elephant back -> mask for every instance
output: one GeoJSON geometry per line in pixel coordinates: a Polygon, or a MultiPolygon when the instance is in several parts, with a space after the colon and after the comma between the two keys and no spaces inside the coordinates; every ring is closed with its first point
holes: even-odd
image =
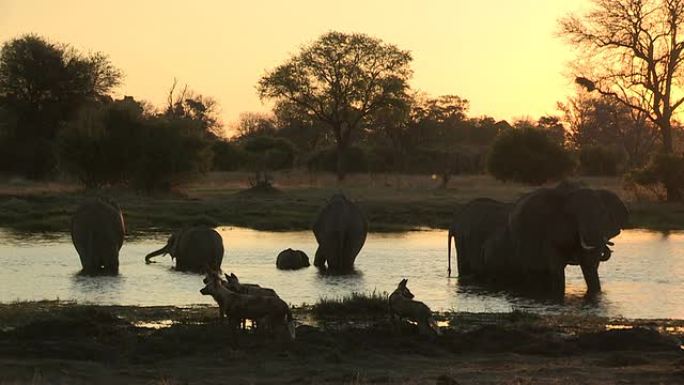
{"type": "Polygon", "coordinates": [[[224,248],[222,238],[218,232],[212,228],[200,226],[201,227],[194,227],[183,230],[178,234],[178,238],[174,253],[176,260],[176,268],[179,270],[186,270],[200,272],[210,269],[216,271],[220,269],[224,254],[224,248]]]}
{"type": "Polygon", "coordinates": [[[507,226],[508,214],[512,205],[487,198],[478,198],[468,203],[456,213],[448,235],[456,238],[457,262],[459,270],[459,275],[465,276],[473,274],[482,274],[486,268],[483,251],[485,243],[496,233],[507,226]]]}
{"type": "Polygon", "coordinates": [[[118,272],[118,254],[124,240],[125,226],[122,213],[118,205],[107,199],[96,198],[87,200],[80,205],[72,217],[71,224],[71,233],[72,241],[79,255],[84,271],[88,273],[94,273],[104,267],[114,273],[118,272]]]}
{"type": "Polygon", "coordinates": [[[361,210],[356,205],[341,194],[335,194],[328,202],[319,213],[313,227],[313,231],[319,247],[316,254],[315,265],[321,267],[323,257],[327,261],[328,269],[337,270],[351,270],[356,257],[365,243],[368,229],[367,221],[361,210]]]}

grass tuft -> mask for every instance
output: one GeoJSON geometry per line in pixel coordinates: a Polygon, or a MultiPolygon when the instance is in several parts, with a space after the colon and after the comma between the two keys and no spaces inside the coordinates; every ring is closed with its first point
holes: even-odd
{"type": "Polygon", "coordinates": [[[354,292],[348,295],[335,298],[321,298],[317,303],[312,306],[312,313],[315,318],[319,319],[359,318],[375,318],[385,316],[388,311],[388,292],[377,293],[375,290],[370,293],[362,293],[354,292]]]}

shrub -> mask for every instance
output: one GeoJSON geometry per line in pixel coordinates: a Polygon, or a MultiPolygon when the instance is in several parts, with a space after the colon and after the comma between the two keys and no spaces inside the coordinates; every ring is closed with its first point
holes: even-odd
{"type": "Polygon", "coordinates": [[[579,157],[579,163],[582,174],[593,176],[614,176],[618,174],[620,162],[621,160],[619,154],[614,150],[599,146],[585,146],[580,150],[579,157]]]}
{"type": "MultiPolygon", "coordinates": [[[[310,171],[337,172],[337,150],[335,146],[331,146],[313,152],[306,161],[307,167],[310,171]]],[[[355,146],[349,146],[344,154],[345,158],[345,169],[347,173],[359,173],[368,171],[368,162],[366,154],[364,150],[355,146]]]]}
{"type": "MultiPolygon", "coordinates": [[[[645,167],[641,169],[633,171],[628,175],[628,180],[638,185],[654,191],[663,190],[663,187],[667,186],[674,191],[674,196],[681,198],[684,194],[684,155],[680,155],[660,153],[655,155],[645,167]]],[[[661,199],[666,199],[666,196],[662,195],[661,199]]]]}
{"type": "Polygon", "coordinates": [[[213,169],[223,171],[233,171],[241,168],[245,166],[248,160],[249,155],[239,146],[232,142],[221,140],[217,140],[212,144],[213,160],[213,169]]]}
{"type": "Polygon", "coordinates": [[[537,185],[552,180],[558,180],[568,175],[574,167],[574,163],[569,153],[559,144],[553,140],[542,130],[526,127],[518,129],[508,130],[501,133],[494,142],[487,159],[487,170],[496,178],[503,181],[513,181],[537,185]]]}
{"type": "Polygon", "coordinates": [[[242,147],[249,156],[250,162],[254,168],[258,168],[272,170],[277,170],[290,168],[293,166],[296,153],[295,146],[288,140],[283,138],[279,138],[263,135],[262,136],[250,137],[246,138],[242,143],[242,147]]]}
{"type": "Polygon", "coordinates": [[[75,121],[70,122],[60,133],[58,144],[58,152],[61,169],[79,178],[87,187],[129,183],[134,188],[150,192],[154,190],[168,190],[175,184],[190,175],[208,170],[211,165],[212,155],[210,144],[203,132],[193,120],[159,116],[146,116],[140,104],[129,98],[84,110],[75,121]]]}
{"type": "Polygon", "coordinates": [[[58,138],[57,151],[61,169],[77,177],[88,188],[124,182],[135,158],[141,150],[138,146],[137,140],[140,133],[144,128],[144,120],[142,108],[136,103],[128,100],[114,102],[105,106],[91,107],[82,110],[74,121],[69,122],[60,133],[58,138]]]}
{"type": "Polygon", "coordinates": [[[212,155],[210,144],[200,131],[186,120],[179,120],[171,118],[153,118],[142,131],[138,141],[141,151],[136,160],[136,165],[131,171],[131,184],[134,188],[148,192],[155,190],[167,190],[191,176],[208,171],[211,167],[212,155]]]}

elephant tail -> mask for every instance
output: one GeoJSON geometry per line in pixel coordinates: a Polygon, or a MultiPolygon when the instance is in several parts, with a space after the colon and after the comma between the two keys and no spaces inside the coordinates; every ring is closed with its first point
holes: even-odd
{"type": "Polygon", "coordinates": [[[454,235],[452,229],[450,228],[448,232],[448,276],[451,277],[451,262],[452,244],[452,239],[454,235]]]}

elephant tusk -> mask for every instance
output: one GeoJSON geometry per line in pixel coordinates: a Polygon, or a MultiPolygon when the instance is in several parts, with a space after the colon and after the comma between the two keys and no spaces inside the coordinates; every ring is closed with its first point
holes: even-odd
{"type": "Polygon", "coordinates": [[[580,241],[582,248],[586,251],[590,251],[595,249],[597,247],[587,245],[582,237],[580,237],[580,241]]]}

